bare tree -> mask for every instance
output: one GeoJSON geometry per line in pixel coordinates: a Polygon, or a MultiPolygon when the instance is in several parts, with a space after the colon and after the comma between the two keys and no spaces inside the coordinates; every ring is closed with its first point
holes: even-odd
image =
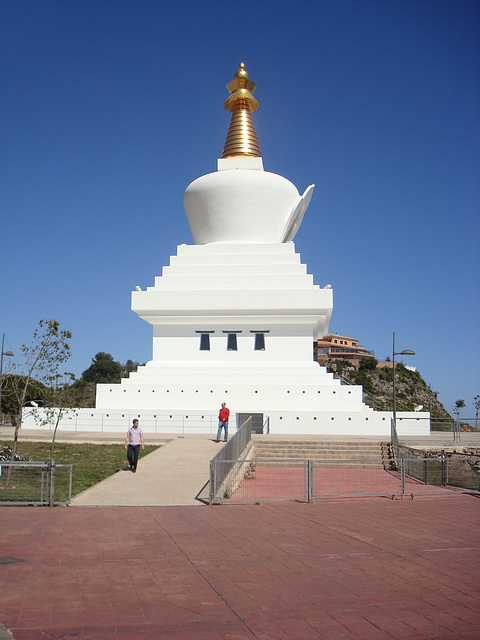
{"type": "Polygon", "coordinates": [[[476,395],[474,398],[474,403],[473,403],[476,410],[475,419],[475,430],[478,431],[478,417],[480,406],[480,395],[476,395]]]}
{"type": "Polygon", "coordinates": [[[50,385],[57,375],[59,367],[70,357],[70,347],[67,341],[72,337],[71,331],[60,330],[60,324],[54,320],[40,320],[34,332],[31,344],[22,346],[21,350],[24,357],[24,363],[22,367],[15,367],[14,383],[12,390],[15,400],[15,424],[14,439],[11,457],[12,462],[14,460],[17,448],[19,431],[22,425],[24,408],[28,393],[36,382],[39,395],[35,404],[44,404],[50,402],[53,391],[50,385]]]}
{"type": "Polygon", "coordinates": [[[51,423],[55,422],[52,438],[51,449],[53,452],[58,427],[61,419],[70,410],[69,408],[75,405],[75,401],[77,397],[76,389],[70,385],[75,381],[75,374],[66,371],[63,375],[56,373],[52,378],[53,394],[49,397],[53,400],[44,404],[45,418],[39,420],[44,423],[51,423]]]}

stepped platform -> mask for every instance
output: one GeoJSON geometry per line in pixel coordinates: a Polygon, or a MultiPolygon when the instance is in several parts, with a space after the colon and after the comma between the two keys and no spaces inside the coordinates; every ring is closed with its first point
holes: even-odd
{"type": "Polygon", "coordinates": [[[375,439],[362,438],[358,439],[347,438],[341,439],[325,437],[317,438],[292,436],[283,438],[267,435],[269,436],[253,436],[255,448],[254,458],[259,459],[280,459],[284,458],[295,459],[326,460],[362,460],[366,459],[373,460],[379,460],[388,458],[388,443],[375,439]]]}

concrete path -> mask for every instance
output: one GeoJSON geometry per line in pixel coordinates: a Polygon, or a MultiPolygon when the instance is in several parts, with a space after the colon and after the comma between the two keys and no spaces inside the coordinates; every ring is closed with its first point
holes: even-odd
{"type": "MultiPolygon", "coordinates": [[[[70,506],[141,506],[200,505],[205,504],[198,499],[203,495],[208,496],[209,463],[222,445],[217,443],[207,435],[189,435],[187,436],[174,436],[157,450],[140,459],[136,474],[128,470],[119,472],[73,498],[70,506]]],[[[150,444],[152,439],[148,438],[150,444]]]]}

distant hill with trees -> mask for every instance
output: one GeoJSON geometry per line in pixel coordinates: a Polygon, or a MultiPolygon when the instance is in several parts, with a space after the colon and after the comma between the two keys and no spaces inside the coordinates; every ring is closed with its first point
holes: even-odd
{"type": "MultiPolygon", "coordinates": [[[[393,405],[393,369],[390,362],[380,363],[375,358],[363,358],[358,367],[353,366],[350,362],[342,360],[327,360],[325,364],[328,370],[332,372],[346,384],[362,385],[364,392],[364,402],[376,410],[392,411],[393,405]]],[[[398,411],[414,411],[418,406],[423,406],[423,411],[431,412],[432,418],[447,419],[452,417],[422,377],[420,373],[407,367],[401,363],[396,363],[395,367],[396,375],[396,405],[398,411]]]]}

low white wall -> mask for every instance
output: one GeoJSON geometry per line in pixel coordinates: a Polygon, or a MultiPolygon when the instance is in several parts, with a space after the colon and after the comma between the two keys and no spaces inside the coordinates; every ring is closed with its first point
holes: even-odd
{"type": "MultiPolygon", "coordinates": [[[[131,425],[134,418],[138,419],[144,433],[196,433],[215,434],[218,426],[218,414],[196,413],[187,414],[178,412],[164,413],[154,413],[143,411],[98,410],[93,408],[84,408],[80,409],[70,409],[63,414],[58,427],[60,431],[102,433],[115,433],[126,432],[131,425]]],[[[56,418],[48,422],[44,409],[38,408],[27,412],[23,420],[23,428],[54,431],[56,418]]],[[[236,429],[235,415],[230,422],[232,430],[236,429]]]]}
{"type": "MultiPolygon", "coordinates": [[[[134,418],[138,419],[142,428],[145,433],[202,433],[215,435],[218,424],[218,413],[173,411],[167,412],[103,410],[88,408],[86,409],[72,409],[65,412],[59,424],[60,431],[74,431],[98,433],[107,432],[113,433],[126,432],[134,418]]],[[[390,439],[392,413],[388,412],[325,411],[321,412],[307,411],[280,411],[269,413],[270,434],[302,434],[340,436],[375,436],[390,439]]],[[[412,436],[428,436],[430,432],[430,414],[426,413],[403,412],[397,414],[397,430],[399,437],[412,436]]],[[[25,429],[53,430],[56,418],[47,424],[44,409],[30,409],[25,413],[23,425],[25,429]]],[[[230,421],[230,433],[236,430],[236,414],[232,411],[230,421]]]]}
{"type": "Polygon", "coordinates": [[[390,438],[391,424],[391,414],[386,412],[331,411],[317,412],[312,411],[306,412],[270,412],[270,434],[302,434],[340,436],[374,436],[390,438]]]}
{"type": "Polygon", "coordinates": [[[397,434],[400,438],[408,436],[430,436],[430,412],[397,412],[396,419],[397,434]]]}

